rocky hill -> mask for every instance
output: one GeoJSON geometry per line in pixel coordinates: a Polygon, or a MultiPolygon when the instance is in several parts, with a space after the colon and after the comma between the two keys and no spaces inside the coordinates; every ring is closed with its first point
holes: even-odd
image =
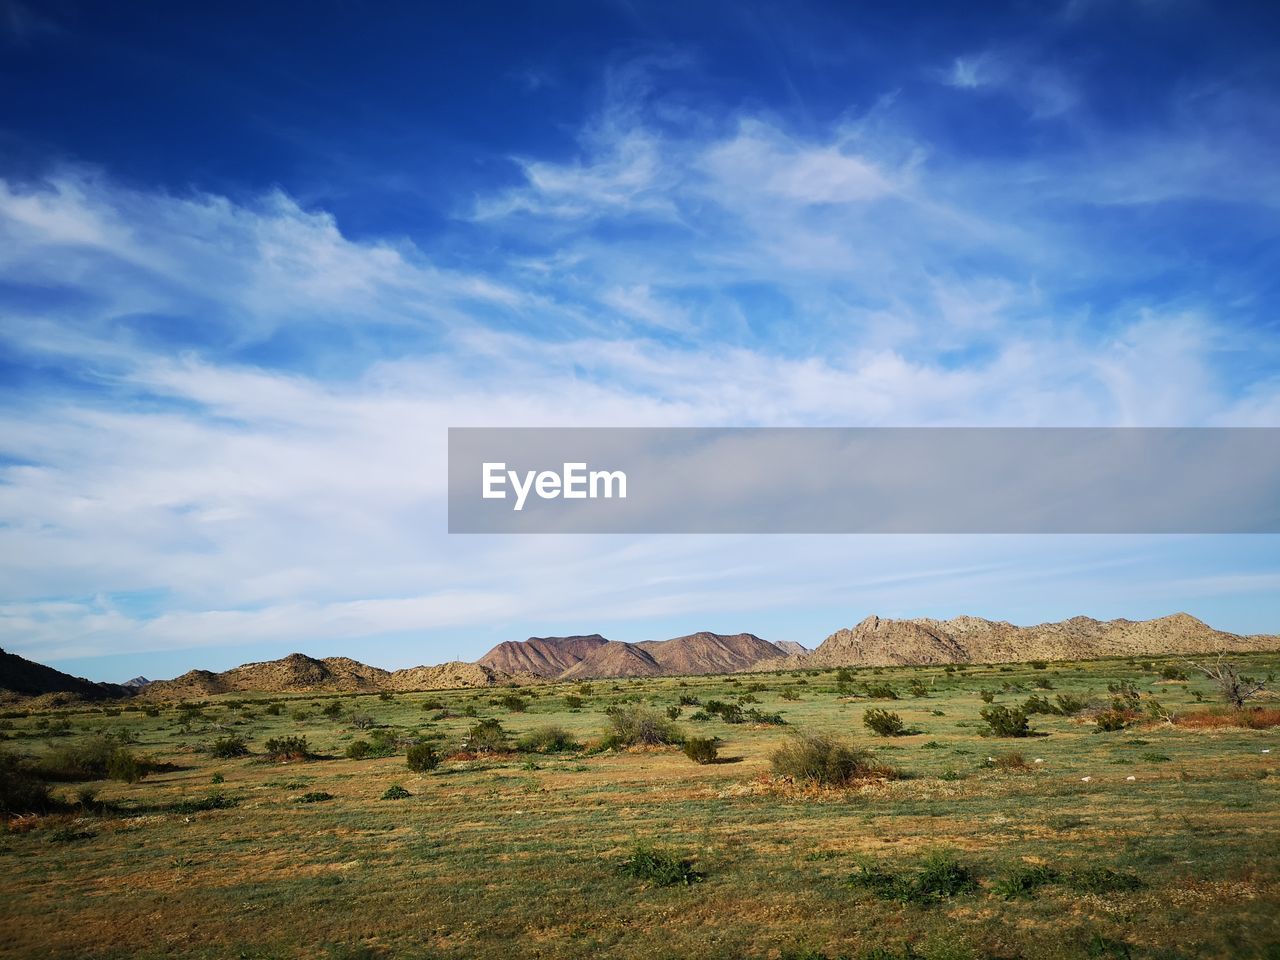
{"type": "Polygon", "coordinates": [[[531,637],[524,641],[506,641],[496,646],[478,660],[476,664],[507,674],[528,674],[549,679],[558,677],[609,641],[598,634],[561,637],[531,637]]]}
{"type": "Polygon", "coordinates": [[[122,685],[95,682],[68,674],[0,649],[0,699],[11,699],[53,694],[68,694],[86,700],[99,700],[117,698],[132,695],[132,690],[122,685]]]}
{"type": "Polygon", "coordinates": [[[172,699],[202,697],[231,692],[319,692],[342,693],[426,690],[496,685],[537,679],[529,675],[517,678],[478,664],[454,662],[435,666],[420,666],[391,672],[344,657],[317,659],[296,653],[278,660],[245,664],[220,673],[194,669],[173,680],[151,682],[139,694],[154,699],[172,699]]]}
{"type": "Polygon", "coordinates": [[[1280,648],[1280,637],[1259,635],[1242,636],[1215,630],[1186,613],[1145,621],[1118,620],[1102,621],[1084,617],[1026,627],[966,615],[943,621],[929,618],[885,619],[872,615],[853,627],[835,631],[810,654],[762,662],[752,669],[770,670],[841,666],[1011,662],[1033,660],[1072,660],[1111,656],[1157,656],[1182,653],[1237,652],[1280,648]]]}

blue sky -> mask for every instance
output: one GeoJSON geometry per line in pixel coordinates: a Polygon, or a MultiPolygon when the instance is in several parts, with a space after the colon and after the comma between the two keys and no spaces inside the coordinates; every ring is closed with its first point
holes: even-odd
{"type": "Polygon", "coordinates": [[[1280,70],[1274,57],[1280,14],[1274,5],[1157,0],[1076,0],[971,6],[557,3],[520,6],[320,3],[303,19],[290,4],[0,4],[0,227],[0,646],[95,677],[162,676],[303,650],[398,666],[478,655],[492,643],[534,634],[595,631],[632,641],[709,628],[812,643],[866,615],[980,614],[1027,623],[1073,615],[1149,617],[1183,609],[1237,632],[1280,630],[1280,552],[1272,537],[450,537],[444,532],[445,428],[468,425],[1280,425],[1280,163],[1280,70]]]}

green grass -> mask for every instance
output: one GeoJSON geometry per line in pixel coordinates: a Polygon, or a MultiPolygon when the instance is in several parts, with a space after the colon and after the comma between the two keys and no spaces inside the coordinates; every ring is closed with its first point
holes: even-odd
{"type": "MultiPolygon", "coordinates": [[[[1067,665],[854,670],[842,685],[833,671],[760,676],[625,680],[522,688],[523,711],[511,711],[494,690],[359,696],[242,694],[148,714],[126,703],[118,716],[93,707],[8,713],[2,749],[38,758],[106,736],[154,766],[141,782],[95,780],[93,802],[76,805],[82,781],[51,784],[59,809],[10,821],[0,841],[0,956],[89,958],[402,956],[450,958],[734,958],[867,956],[1081,958],[1265,957],[1280,943],[1280,731],[1189,728],[1139,720],[1121,732],[1099,732],[1090,713],[1111,704],[1110,686],[1128,684],[1172,710],[1201,709],[1214,695],[1206,681],[1163,681],[1161,669],[1115,659],[1067,665]],[[798,732],[836,738],[903,774],[837,789],[775,780],[769,758],[798,732]],[[684,709],[672,725],[685,736],[718,737],[719,762],[692,764],[676,744],[604,749],[611,708],[640,707],[664,720],[673,705],[684,709]],[[1035,714],[1035,736],[1012,741],[984,735],[982,689],[1003,707],[1020,708],[1046,679],[1080,714],[1035,714]],[[499,720],[511,743],[548,749],[536,754],[499,751],[448,759],[484,719],[499,720]],[[623,871],[638,847],[701,878],[669,884],[623,871]],[[885,739],[865,729],[864,712],[883,707],[886,686],[908,734],[885,739]],[[742,721],[731,709],[691,721],[698,704],[738,702],[766,715],[781,713],[785,726],[742,721]],[[373,733],[397,746],[392,756],[348,760],[347,747],[373,733]],[[444,760],[433,771],[408,770],[404,745],[429,742],[444,760]],[[305,737],[313,759],[268,760],[265,743],[305,737]],[[246,740],[247,756],[216,757],[210,747],[230,735],[246,740]],[[848,878],[866,868],[889,879],[850,886],[848,878]],[[1020,752],[1026,766],[985,761],[1020,752]],[[329,794],[325,802],[299,803],[304,794],[329,794]],[[928,697],[911,696],[914,680],[927,687],[928,697]]],[[[1242,656],[1253,675],[1280,671],[1280,655],[1242,656]]]]}

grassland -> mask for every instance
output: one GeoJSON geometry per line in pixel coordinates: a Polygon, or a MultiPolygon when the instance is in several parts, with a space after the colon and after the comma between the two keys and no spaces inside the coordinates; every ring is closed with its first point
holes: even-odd
{"type": "MultiPolygon", "coordinates": [[[[523,712],[495,702],[507,691],[479,690],[374,696],[226,697],[146,715],[139,704],[6,715],[0,748],[37,757],[105,732],[161,766],[140,782],[95,781],[96,797],[76,799],[81,783],[58,783],[53,791],[72,805],[52,814],[9,818],[0,840],[0,956],[53,958],[166,957],[896,958],[1280,957],[1280,732],[1226,726],[1197,728],[1149,718],[1103,733],[1088,716],[1033,715],[1034,737],[1010,739],[983,736],[983,689],[1001,706],[1068,693],[1106,706],[1122,682],[1173,715],[1206,709],[1215,694],[1206,679],[1161,680],[1161,665],[1112,660],[1072,664],[859,670],[841,683],[835,671],[566,684],[522,689],[523,712]],[[676,724],[689,735],[721,737],[719,763],[696,765],[676,747],[597,750],[610,707],[641,702],[663,713],[684,698],[733,702],[783,716],[785,726],[690,719],[700,707],[685,703],[676,724]],[[447,755],[486,716],[516,735],[558,723],[584,747],[555,754],[467,754],[421,774],[407,769],[403,746],[392,756],[348,760],[347,748],[377,731],[434,743],[447,755]],[[832,790],[774,778],[769,755],[795,730],[838,734],[904,774],[832,790]],[[947,898],[892,896],[856,877],[912,878],[937,854],[949,855],[971,881],[947,898]],[[639,842],[684,859],[695,882],[660,887],[619,869],[639,842]],[[261,755],[268,738],[304,735],[318,759],[273,764],[261,755]],[[909,734],[877,738],[860,721],[872,707],[899,713],[909,734]],[[247,737],[251,755],[218,760],[209,747],[227,734],[247,737]],[[900,699],[864,695],[868,685],[889,684],[900,699]],[[382,798],[396,784],[411,796],[382,798]]],[[[1257,676],[1280,671],[1280,655],[1239,657],[1257,676]]]]}

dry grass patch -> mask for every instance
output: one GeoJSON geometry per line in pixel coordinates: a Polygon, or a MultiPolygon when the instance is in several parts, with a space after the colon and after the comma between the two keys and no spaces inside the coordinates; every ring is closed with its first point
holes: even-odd
{"type": "Polygon", "coordinates": [[[1206,729],[1226,728],[1269,729],[1280,726],[1280,708],[1255,707],[1236,709],[1213,709],[1180,714],[1174,718],[1177,726],[1206,729]]]}

